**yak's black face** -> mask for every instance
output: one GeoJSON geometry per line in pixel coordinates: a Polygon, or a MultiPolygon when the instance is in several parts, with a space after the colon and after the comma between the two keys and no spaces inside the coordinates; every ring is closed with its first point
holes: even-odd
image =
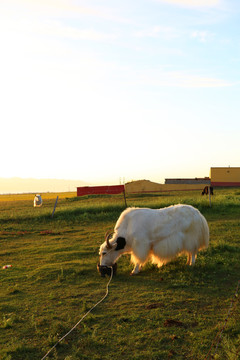
{"type": "Polygon", "coordinates": [[[111,243],[111,247],[109,247],[105,242],[101,245],[99,253],[100,257],[100,264],[97,265],[98,270],[103,278],[106,274],[110,276],[111,274],[111,266],[113,269],[113,275],[115,275],[117,270],[117,266],[116,262],[119,257],[122,253],[121,249],[122,250],[125,248],[126,242],[125,238],[119,237],[118,237],[116,241],[116,242],[111,243]]]}
{"type": "Polygon", "coordinates": [[[113,276],[116,275],[117,269],[117,263],[113,264],[110,268],[110,266],[106,266],[98,264],[97,267],[98,270],[101,276],[101,277],[105,277],[105,275],[111,276],[111,272],[113,271],[113,276]]]}

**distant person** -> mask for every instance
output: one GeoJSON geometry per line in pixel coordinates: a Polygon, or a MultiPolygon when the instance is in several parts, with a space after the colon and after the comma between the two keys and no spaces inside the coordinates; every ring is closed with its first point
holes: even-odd
{"type": "Polygon", "coordinates": [[[42,200],[41,195],[37,194],[36,193],[34,200],[34,207],[38,207],[42,206],[42,200]]]}

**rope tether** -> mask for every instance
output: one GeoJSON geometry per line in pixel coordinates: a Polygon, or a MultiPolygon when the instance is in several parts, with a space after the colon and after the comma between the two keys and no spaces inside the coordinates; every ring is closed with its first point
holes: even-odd
{"type": "Polygon", "coordinates": [[[111,266],[111,275],[106,287],[106,293],[101,300],[100,300],[88,311],[82,317],[64,336],[57,341],[57,343],[40,359],[42,360],[46,359],[46,358],[55,347],[64,339],[76,328],[87,315],[97,306],[108,296],[109,290],[109,285],[112,279],[113,275],[113,269],[111,266]]]}

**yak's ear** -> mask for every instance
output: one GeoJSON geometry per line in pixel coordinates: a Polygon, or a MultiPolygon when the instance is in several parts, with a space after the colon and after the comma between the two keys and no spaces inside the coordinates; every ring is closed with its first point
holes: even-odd
{"type": "Polygon", "coordinates": [[[126,242],[125,238],[121,237],[118,237],[117,240],[117,248],[116,246],[115,250],[120,250],[124,248],[126,244],[126,242]]]}

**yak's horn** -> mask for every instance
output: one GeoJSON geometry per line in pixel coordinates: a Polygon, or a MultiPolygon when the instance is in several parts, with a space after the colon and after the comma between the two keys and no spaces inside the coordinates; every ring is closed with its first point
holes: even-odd
{"type": "Polygon", "coordinates": [[[112,246],[109,241],[112,237],[113,233],[108,231],[105,235],[105,239],[107,246],[108,249],[111,249],[112,247],[112,246]]]}

